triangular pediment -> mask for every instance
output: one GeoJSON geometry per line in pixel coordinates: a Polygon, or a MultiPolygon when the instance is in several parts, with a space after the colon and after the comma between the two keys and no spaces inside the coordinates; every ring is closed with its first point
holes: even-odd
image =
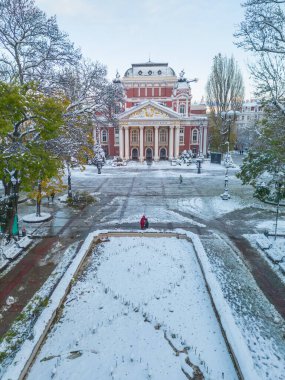
{"type": "Polygon", "coordinates": [[[148,101],[138,104],[140,105],[135,106],[121,114],[119,117],[120,120],[130,119],[134,120],[151,119],[167,120],[172,119],[179,119],[182,117],[178,113],[164,106],[163,106],[156,102],[152,101],[148,101]]]}

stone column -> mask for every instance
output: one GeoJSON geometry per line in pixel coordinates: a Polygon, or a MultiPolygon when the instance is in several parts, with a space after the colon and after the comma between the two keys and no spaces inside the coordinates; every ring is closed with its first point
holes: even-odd
{"type": "Polygon", "coordinates": [[[124,134],[123,127],[121,126],[119,126],[119,154],[121,159],[124,159],[124,134]]]}
{"type": "Polygon", "coordinates": [[[144,160],[143,147],[144,143],[143,138],[144,136],[143,135],[144,127],[142,126],[139,127],[140,129],[139,146],[140,148],[139,156],[140,162],[143,162],[144,160]]]}
{"type": "Polygon", "coordinates": [[[207,132],[207,126],[204,126],[203,129],[203,154],[206,155],[207,155],[207,137],[208,139],[207,132]]]}
{"type": "Polygon", "coordinates": [[[159,136],[158,132],[159,130],[159,126],[155,126],[154,129],[155,127],[155,134],[154,141],[155,145],[154,156],[154,161],[158,161],[159,160],[158,149],[158,136],[159,136]]]}
{"type": "Polygon", "coordinates": [[[128,160],[129,160],[130,157],[129,152],[129,126],[125,126],[125,159],[128,160]]]}
{"type": "Polygon", "coordinates": [[[169,160],[172,160],[173,158],[173,134],[174,126],[170,126],[169,129],[169,143],[168,156],[169,160]]]}
{"type": "Polygon", "coordinates": [[[177,159],[179,155],[179,133],[180,127],[179,125],[175,125],[175,143],[174,158],[177,159]]]}

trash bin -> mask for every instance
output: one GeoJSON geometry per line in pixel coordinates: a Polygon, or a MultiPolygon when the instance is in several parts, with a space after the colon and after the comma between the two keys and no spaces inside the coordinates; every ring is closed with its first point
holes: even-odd
{"type": "Polygon", "coordinates": [[[218,152],[211,152],[210,155],[210,162],[212,163],[221,164],[222,157],[222,153],[218,152]]]}

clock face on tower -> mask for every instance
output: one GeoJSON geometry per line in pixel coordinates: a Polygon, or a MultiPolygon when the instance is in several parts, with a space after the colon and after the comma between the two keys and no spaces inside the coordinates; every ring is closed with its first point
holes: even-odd
{"type": "Polygon", "coordinates": [[[150,69],[148,72],[149,75],[152,75],[152,71],[150,69]]]}

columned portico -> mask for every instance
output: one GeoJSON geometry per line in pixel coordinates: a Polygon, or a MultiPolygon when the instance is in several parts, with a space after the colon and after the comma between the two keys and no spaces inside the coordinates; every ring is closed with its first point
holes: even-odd
{"type": "Polygon", "coordinates": [[[156,125],[154,128],[155,128],[155,134],[154,141],[155,145],[154,154],[154,160],[157,161],[159,160],[158,149],[158,137],[159,133],[158,135],[159,126],[156,125]]]}
{"type": "Polygon", "coordinates": [[[124,159],[124,142],[123,127],[120,126],[119,129],[119,154],[121,159],[124,159]]]}
{"type": "MultiPolygon", "coordinates": [[[[140,163],[147,159],[153,159],[157,162],[161,158],[163,159],[168,158],[170,160],[179,158],[180,151],[189,149],[192,143],[191,136],[189,139],[189,134],[190,128],[200,123],[200,119],[194,116],[186,118],[177,112],[170,109],[152,100],[148,100],[139,104],[124,112],[118,117],[119,125],[119,152],[121,158],[125,160],[134,159],[139,159],[140,163]]],[[[203,150],[205,150],[205,143],[203,139],[203,150]]]]}
{"type": "Polygon", "coordinates": [[[143,149],[143,137],[144,133],[143,135],[144,128],[143,126],[139,126],[140,131],[139,144],[140,150],[139,154],[139,158],[140,162],[143,162],[144,158],[143,149]]]}
{"type": "Polygon", "coordinates": [[[179,133],[180,125],[175,125],[175,150],[174,157],[176,160],[179,156],[179,133]]]}
{"type": "Polygon", "coordinates": [[[174,126],[170,125],[172,126],[169,126],[169,160],[172,160],[173,158],[173,138],[174,126]]]}
{"type": "Polygon", "coordinates": [[[128,160],[129,160],[130,156],[129,151],[129,126],[125,126],[125,159],[128,160]]]}

